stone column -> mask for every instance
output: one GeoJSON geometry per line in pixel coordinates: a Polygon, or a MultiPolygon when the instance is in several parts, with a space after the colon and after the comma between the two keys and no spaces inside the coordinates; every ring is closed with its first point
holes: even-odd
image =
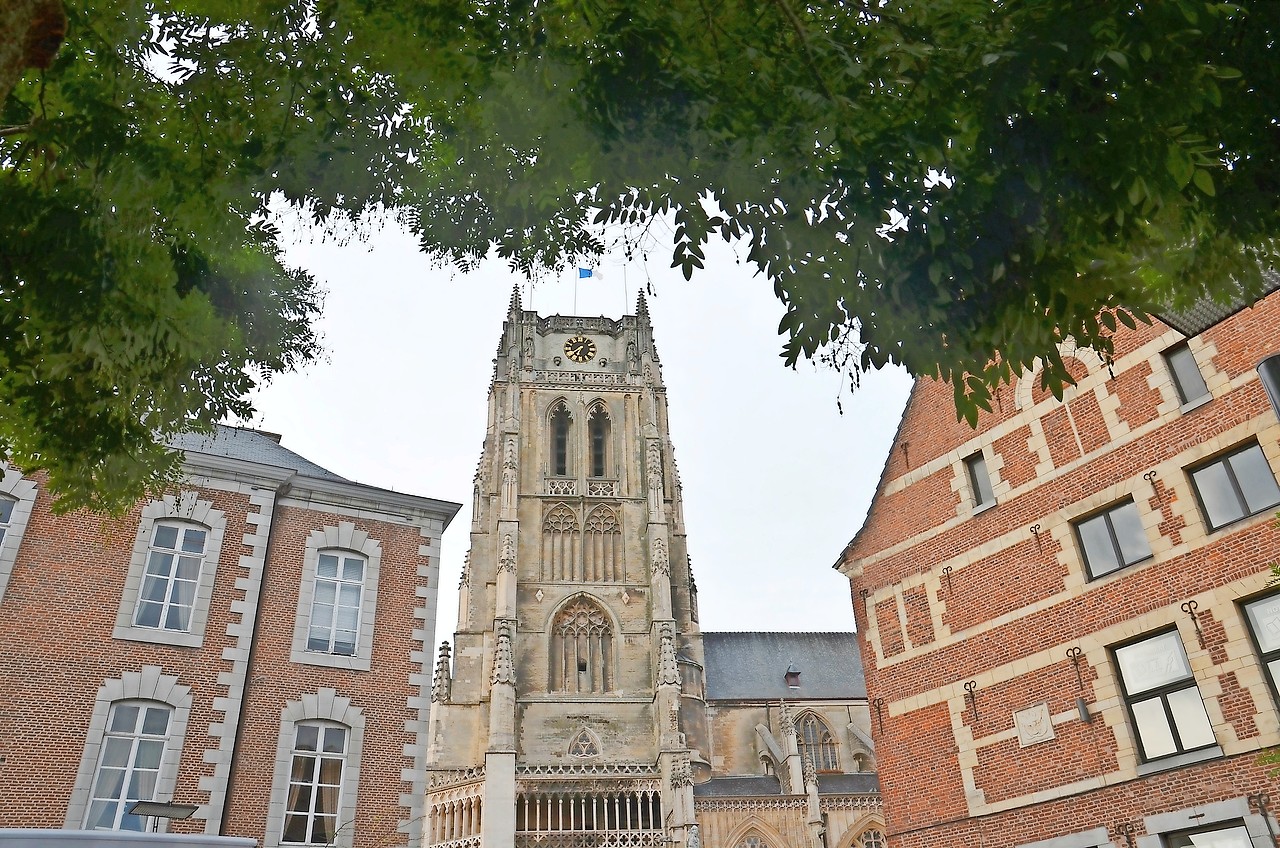
{"type": "Polygon", "coordinates": [[[792,794],[800,794],[805,791],[805,784],[801,759],[799,753],[797,731],[790,708],[784,701],[780,706],[781,742],[785,762],[780,766],[785,773],[785,777],[788,786],[787,791],[792,794]]]}
{"type": "Polygon", "coordinates": [[[512,643],[514,621],[499,618],[495,623],[495,649],[490,691],[489,746],[485,758],[485,779],[482,848],[512,848],[515,834],[515,676],[512,643]]]}

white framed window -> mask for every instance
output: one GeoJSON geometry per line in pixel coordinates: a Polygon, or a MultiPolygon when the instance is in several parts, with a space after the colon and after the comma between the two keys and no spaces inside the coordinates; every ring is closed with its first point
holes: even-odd
{"type": "Polygon", "coordinates": [[[1198,829],[1166,834],[1164,838],[1164,848],[1251,848],[1254,844],[1243,821],[1198,829]]]}
{"type": "Polygon", "coordinates": [[[1178,630],[1171,630],[1113,649],[1125,702],[1135,729],[1142,760],[1147,761],[1214,746],[1216,742],[1203,700],[1192,672],[1178,630]]]}
{"type": "Polygon", "coordinates": [[[138,800],[155,800],[157,784],[172,717],[172,709],[165,704],[141,701],[128,701],[112,704],[93,783],[84,828],[92,830],[117,830],[143,832],[149,829],[149,818],[128,813],[129,807],[138,800]]]}
{"type": "Polygon", "coordinates": [[[208,533],[208,528],[168,521],[154,523],[142,584],[135,609],[133,623],[135,627],[145,627],[186,632],[190,630],[192,615],[200,574],[204,564],[208,533]]]}
{"type": "Polygon", "coordinates": [[[308,721],[294,725],[294,741],[281,843],[327,845],[335,839],[339,825],[343,777],[348,744],[349,730],[346,726],[331,722],[308,721]]]}
{"type": "Polygon", "coordinates": [[[1280,705],[1280,594],[1272,594],[1245,602],[1243,608],[1249,629],[1261,661],[1266,671],[1266,677],[1276,703],[1280,705]]]}
{"type": "Polygon", "coordinates": [[[341,522],[337,525],[311,531],[306,541],[291,655],[293,662],[368,671],[371,663],[381,549],[379,542],[349,522],[341,522]]]}
{"type": "Polygon", "coordinates": [[[278,839],[281,845],[321,845],[350,848],[354,841],[360,764],[365,720],[362,709],[330,688],[322,688],[313,693],[303,694],[299,700],[287,702],[282,712],[266,829],[268,840],[278,839]]]}
{"type": "Polygon", "coordinates": [[[167,495],[143,508],[132,552],[113,635],[117,638],[192,647],[201,647],[209,616],[217,570],[227,523],[225,514],[192,491],[182,491],[179,496],[167,495]]]}
{"type": "Polygon", "coordinates": [[[359,632],[359,623],[367,564],[363,556],[349,551],[325,550],[318,554],[307,641],[307,651],[350,656],[355,655],[359,632]]]}
{"type": "MultiPolygon", "coordinates": [[[[164,830],[168,822],[128,815],[127,809],[136,800],[172,801],[176,787],[179,762],[192,702],[190,687],[182,684],[176,676],[166,674],[157,666],[144,666],[139,670],[104,682],[97,693],[85,735],[85,743],[63,826],[72,829],[106,829],[131,831],[164,830]]],[[[195,818],[206,816],[202,807],[195,818]]]]}
{"type": "Polygon", "coordinates": [[[1090,577],[1096,578],[1152,557],[1152,551],[1135,502],[1130,499],[1073,523],[1085,565],[1090,577]]]}
{"type": "Polygon", "coordinates": [[[982,452],[978,451],[968,456],[964,460],[975,508],[983,508],[995,504],[995,499],[991,479],[986,460],[982,452]]]}
{"type": "Polygon", "coordinates": [[[37,495],[37,484],[23,476],[21,471],[4,463],[0,463],[0,518],[4,518],[0,526],[0,599],[3,599],[37,495]]]}
{"type": "Polygon", "coordinates": [[[838,744],[824,721],[813,712],[806,712],[797,719],[796,726],[800,753],[803,760],[809,760],[817,772],[840,772],[838,744]]]}
{"type": "Polygon", "coordinates": [[[1165,350],[1162,354],[1173,380],[1174,385],[1183,408],[1198,404],[1209,399],[1210,393],[1198,364],[1188,344],[1184,342],[1165,350]]]}
{"type": "Polygon", "coordinates": [[[1203,464],[1187,469],[1209,529],[1217,529],[1269,509],[1280,503],[1280,489],[1268,461],[1257,443],[1251,443],[1203,464]]]}

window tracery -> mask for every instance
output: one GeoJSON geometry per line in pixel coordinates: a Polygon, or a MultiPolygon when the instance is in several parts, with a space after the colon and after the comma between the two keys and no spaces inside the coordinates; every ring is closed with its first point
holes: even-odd
{"type": "Polygon", "coordinates": [[[569,455],[569,447],[572,419],[567,404],[563,401],[557,401],[552,407],[550,415],[551,448],[550,453],[550,473],[555,476],[568,476],[570,472],[569,455]]]}
{"type": "Polygon", "coordinates": [[[610,418],[606,408],[602,403],[597,403],[591,407],[588,416],[589,476],[598,478],[609,476],[609,454],[610,418]]]}
{"type": "Polygon", "coordinates": [[[576,514],[567,504],[557,503],[545,512],[543,527],[542,580],[567,580],[576,579],[577,565],[580,561],[579,550],[579,526],[576,514]]]}
{"type": "Polygon", "coordinates": [[[810,712],[802,715],[796,722],[800,752],[802,760],[811,761],[817,772],[834,772],[839,771],[838,745],[823,720],[815,714],[810,712]]]}
{"type": "Polygon", "coordinates": [[[614,642],[610,619],[600,606],[590,599],[583,597],[572,601],[556,615],[551,628],[551,690],[582,694],[610,692],[615,688],[613,668],[614,658],[614,642]]]}
{"type": "Polygon", "coordinates": [[[589,513],[585,522],[583,579],[589,581],[619,581],[625,579],[623,562],[620,524],[614,511],[607,506],[599,505],[589,513]]]}

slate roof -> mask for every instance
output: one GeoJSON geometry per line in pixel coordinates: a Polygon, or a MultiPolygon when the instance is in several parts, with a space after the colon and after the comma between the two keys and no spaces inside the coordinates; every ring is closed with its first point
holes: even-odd
{"type": "Polygon", "coordinates": [[[774,700],[853,699],[867,696],[856,634],[850,632],[780,633],[744,632],[703,633],[707,700],[774,700]],[[789,666],[801,672],[799,689],[791,689],[786,685],[785,674],[789,666]]]}
{"type": "MultiPolygon", "coordinates": [[[[718,777],[693,786],[694,794],[698,798],[776,796],[782,794],[779,780],[776,775],[718,777]]],[[[817,774],[819,794],[828,795],[874,794],[879,791],[877,774],[869,772],[848,774],[817,774]]]]}
{"type": "Polygon", "coordinates": [[[217,424],[213,434],[197,433],[184,433],[170,440],[169,444],[176,449],[186,452],[205,454],[248,461],[292,470],[305,476],[343,482],[351,482],[280,445],[278,436],[261,431],[217,424]]]}
{"type": "Polygon", "coordinates": [[[695,797],[769,796],[775,796],[781,794],[780,782],[774,774],[764,776],[743,776],[714,778],[693,786],[695,797]]]}
{"type": "MultiPolygon", "coordinates": [[[[1226,303],[1220,303],[1207,299],[1201,299],[1190,307],[1182,310],[1165,309],[1156,314],[1164,322],[1189,337],[1198,335],[1221,321],[1255,302],[1238,296],[1226,303]]],[[[1263,287],[1258,299],[1280,289],[1280,272],[1269,269],[1262,269],[1263,287]]]]}

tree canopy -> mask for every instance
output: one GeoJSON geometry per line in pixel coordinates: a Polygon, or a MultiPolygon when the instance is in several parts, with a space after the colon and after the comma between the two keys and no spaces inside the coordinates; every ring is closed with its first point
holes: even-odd
{"type": "Polygon", "coordinates": [[[899,0],[800,5],[792,0],[572,0],[479,3],[394,0],[186,0],[182,2],[66,0],[67,39],[46,71],[29,71],[5,96],[0,123],[0,442],[21,466],[46,468],[68,504],[124,502],[167,466],[153,438],[243,411],[249,385],[314,356],[318,292],[308,275],[282,266],[266,205],[281,197],[325,223],[372,209],[392,209],[415,231],[425,252],[466,267],[496,250],[522,272],[563,265],[604,249],[604,228],[618,229],[628,247],[655,236],[654,220],[672,223],[671,261],[688,275],[703,266],[708,239],[737,241],[783,302],[784,361],[818,356],[854,374],[892,362],[953,383],[959,412],[972,420],[997,386],[1041,358],[1045,385],[1058,393],[1071,380],[1056,351],[1068,336],[1107,355],[1116,326],[1213,293],[1258,292],[1263,267],[1276,267],[1280,211],[1280,73],[1273,59],[1280,3],[899,0]]]}

